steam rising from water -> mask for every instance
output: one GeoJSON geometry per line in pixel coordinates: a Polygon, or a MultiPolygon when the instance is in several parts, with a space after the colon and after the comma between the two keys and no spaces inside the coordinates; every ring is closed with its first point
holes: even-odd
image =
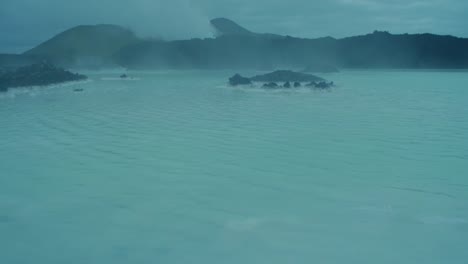
{"type": "Polygon", "coordinates": [[[0,30],[7,33],[21,26],[22,31],[11,32],[12,37],[0,41],[0,52],[21,52],[35,45],[48,39],[54,35],[77,25],[104,24],[115,24],[125,26],[135,31],[139,36],[161,38],[170,40],[212,36],[212,29],[209,23],[210,17],[204,14],[202,10],[188,0],[174,0],[170,1],[158,0],[146,0],[124,1],[107,0],[95,1],[88,0],[76,1],[60,1],[56,0],[40,1],[15,1],[5,0],[1,2],[0,15],[0,30]],[[13,47],[24,47],[21,51],[13,47]],[[35,10],[30,15],[27,10],[35,10]]]}
{"type": "Polygon", "coordinates": [[[91,82],[68,87],[45,88],[33,96],[26,94],[0,101],[0,263],[106,264],[149,263],[243,263],[247,264],[270,263],[392,263],[413,264],[465,263],[468,232],[468,152],[468,113],[466,105],[468,75],[464,72],[417,72],[345,71],[334,75],[332,79],[341,85],[328,92],[298,92],[284,93],[223,87],[232,71],[197,71],[131,72],[127,75],[141,80],[132,82],[101,80],[116,73],[88,73],[91,82]],[[85,92],[75,93],[72,88],[83,88],[85,92]]]}
{"type": "Polygon", "coordinates": [[[131,2],[131,7],[127,10],[117,15],[113,12],[108,13],[111,17],[110,21],[116,21],[118,24],[120,20],[123,25],[128,26],[141,36],[146,37],[151,37],[158,36],[164,39],[181,39],[197,37],[208,37],[212,36],[212,29],[209,23],[209,17],[205,16],[201,11],[187,0],[161,1],[140,0],[131,2]]]}

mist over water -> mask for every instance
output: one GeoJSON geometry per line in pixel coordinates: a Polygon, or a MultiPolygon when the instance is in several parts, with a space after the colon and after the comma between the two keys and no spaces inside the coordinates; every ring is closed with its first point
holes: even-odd
{"type": "Polygon", "coordinates": [[[338,84],[329,93],[304,89],[273,92],[257,89],[227,87],[226,80],[233,72],[186,71],[130,72],[133,81],[117,80],[115,72],[89,73],[91,81],[14,93],[10,91],[0,97],[0,256],[2,263],[263,263],[464,263],[468,257],[466,249],[468,234],[468,142],[467,73],[463,72],[348,71],[322,76],[338,84]],[[82,93],[71,92],[75,88],[84,88],[82,93]]]}

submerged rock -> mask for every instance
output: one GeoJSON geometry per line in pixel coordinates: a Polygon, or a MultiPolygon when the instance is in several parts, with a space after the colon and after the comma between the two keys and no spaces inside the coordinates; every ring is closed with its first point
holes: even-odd
{"type": "Polygon", "coordinates": [[[301,87],[301,83],[299,82],[294,82],[294,87],[296,88],[301,87]]]}
{"type": "Polygon", "coordinates": [[[286,70],[281,70],[262,75],[258,75],[251,78],[250,79],[251,81],[260,82],[316,82],[325,81],[324,79],[314,75],[286,70]]]}
{"type": "Polygon", "coordinates": [[[77,81],[87,79],[87,77],[83,75],[72,73],[61,68],[57,68],[51,64],[43,62],[43,63],[34,64],[18,68],[12,71],[8,71],[0,73],[0,91],[6,91],[10,88],[20,87],[35,86],[43,86],[53,84],[57,84],[65,82],[73,81],[77,81]]]}
{"type": "Polygon", "coordinates": [[[234,76],[229,79],[229,84],[233,86],[242,85],[248,85],[252,84],[252,81],[248,78],[244,77],[239,74],[235,74],[234,76]]]}
{"type": "Polygon", "coordinates": [[[284,83],[283,87],[286,88],[291,88],[291,86],[290,82],[285,82],[287,83],[284,83]]]}
{"type": "Polygon", "coordinates": [[[129,77],[128,76],[127,74],[123,74],[119,76],[121,77],[120,78],[124,79],[129,77]]]}
{"type": "Polygon", "coordinates": [[[85,90],[82,88],[77,88],[72,91],[76,92],[82,92],[85,90]]]}

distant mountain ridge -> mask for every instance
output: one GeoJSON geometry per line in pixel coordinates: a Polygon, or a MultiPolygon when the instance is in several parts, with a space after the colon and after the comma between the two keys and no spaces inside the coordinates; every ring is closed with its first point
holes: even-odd
{"type": "Polygon", "coordinates": [[[123,47],[141,41],[132,31],[119,26],[106,24],[101,24],[97,25],[86,25],[74,27],[59,34],[30,50],[25,52],[24,55],[44,58],[58,65],[64,65],[83,66],[85,67],[106,64],[112,64],[112,56],[123,47]]]}
{"type": "Polygon", "coordinates": [[[226,35],[251,35],[256,34],[239,25],[231,20],[224,18],[215,18],[210,21],[210,23],[216,30],[219,36],[226,35]]]}
{"type": "Polygon", "coordinates": [[[251,69],[269,70],[283,68],[314,71],[330,71],[337,68],[364,68],[421,69],[425,68],[440,69],[468,69],[468,39],[430,34],[403,34],[397,35],[379,31],[365,35],[339,39],[329,37],[313,39],[308,39],[270,34],[255,33],[224,17],[210,20],[217,33],[215,38],[169,41],[140,39],[131,31],[122,27],[113,25],[78,26],[61,33],[47,41],[21,55],[0,55],[0,67],[36,60],[46,60],[64,67],[110,67],[117,66],[129,68],[144,69],[251,69]]]}
{"type": "Polygon", "coordinates": [[[159,68],[186,69],[196,68],[203,69],[254,69],[269,70],[287,68],[299,70],[306,69],[312,69],[317,72],[327,71],[331,68],[394,69],[468,69],[468,39],[428,34],[413,34],[394,35],[387,32],[375,32],[367,35],[340,39],[329,38],[305,39],[290,37],[271,38],[260,35],[224,35],[214,39],[199,39],[164,42],[147,42],[123,48],[115,57],[118,64],[126,67],[150,69],[159,68]],[[324,65],[324,70],[314,65],[324,65]]]}
{"type": "Polygon", "coordinates": [[[249,36],[253,37],[254,36],[260,37],[279,38],[284,36],[268,33],[255,33],[243,27],[231,20],[226,18],[215,18],[210,21],[210,23],[215,29],[217,34],[216,35],[217,37],[226,36],[249,36]]]}

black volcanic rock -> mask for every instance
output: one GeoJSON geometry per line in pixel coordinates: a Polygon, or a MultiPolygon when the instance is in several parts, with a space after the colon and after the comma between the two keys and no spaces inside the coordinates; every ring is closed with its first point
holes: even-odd
{"type": "Polygon", "coordinates": [[[290,88],[294,86],[296,88],[301,86],[301,82],[311,82],[306,86],[310,87],[323,89],[333,87],[333,82],[328,83],[325,79],[318,77],[314,75],[290,71],[288,70],[281,70],[270,73],[262,75],[258,75],[250,78],[244,77],[238,74],[235,75],[229,79],[229,84],[233,86],[242,85],[249,85],[255,82],[259,82],[264,83],[261,88],[267,88],[271,89],[280,88],[290,88]],[[277,82],[284,82],[284,85],[278,85],[277,82]],[[293,85],[291,84],[293,81],[293,85]]]}
{"type": "Polygon", "coordinates": [[[319,89],[328,89],[334,86],[334,83],[332,82],[321,81],[319,82],[311,82],[305,86],[319,89]]]}
{"type": "Polygon", "coordinates": [[[234,76],[229,79],[229,84],[233,86],[242,85],[248,85],[252,84],[251,80],[248,78],[244,77],[239,74],[235,74],[234,76]]]}
{"type": "Polygon", "coordinates": [[[44,63],[33,64],[29,66],[21,67],[13,71],[7,71],[0,74],[0,91],[6,91],[10,88],[18,87],[37,86],[41,86],[66,82],[73,81],[77,81],[87,79],[87,77],[83,75],[72,73],[61,68],[58,68],[48,63],[42,62],[44,63]]]}
{"type": "Polygon", "coordinates": [[[258,82],[316,82],[325,81],[324,79],[310,74],[295,72],[287,70],[280,70],[274,72],[262,75],[258,75],[251,78],[249,78],[253,81],[258,82]]]}
{"type": "Polygon", "coordinates": [[[323,89],[328,89],[334,86],[334,82],[326,82],[325,81],[317,83],[316,88],[323,89]]]}
{"type": "Polygon", "coordinates": [[[273,82],[270,82],[265,84],[261,87],[264,88],[271,88],[269,89],[279,88],[279,85],[277,83],[273,82]]]}

